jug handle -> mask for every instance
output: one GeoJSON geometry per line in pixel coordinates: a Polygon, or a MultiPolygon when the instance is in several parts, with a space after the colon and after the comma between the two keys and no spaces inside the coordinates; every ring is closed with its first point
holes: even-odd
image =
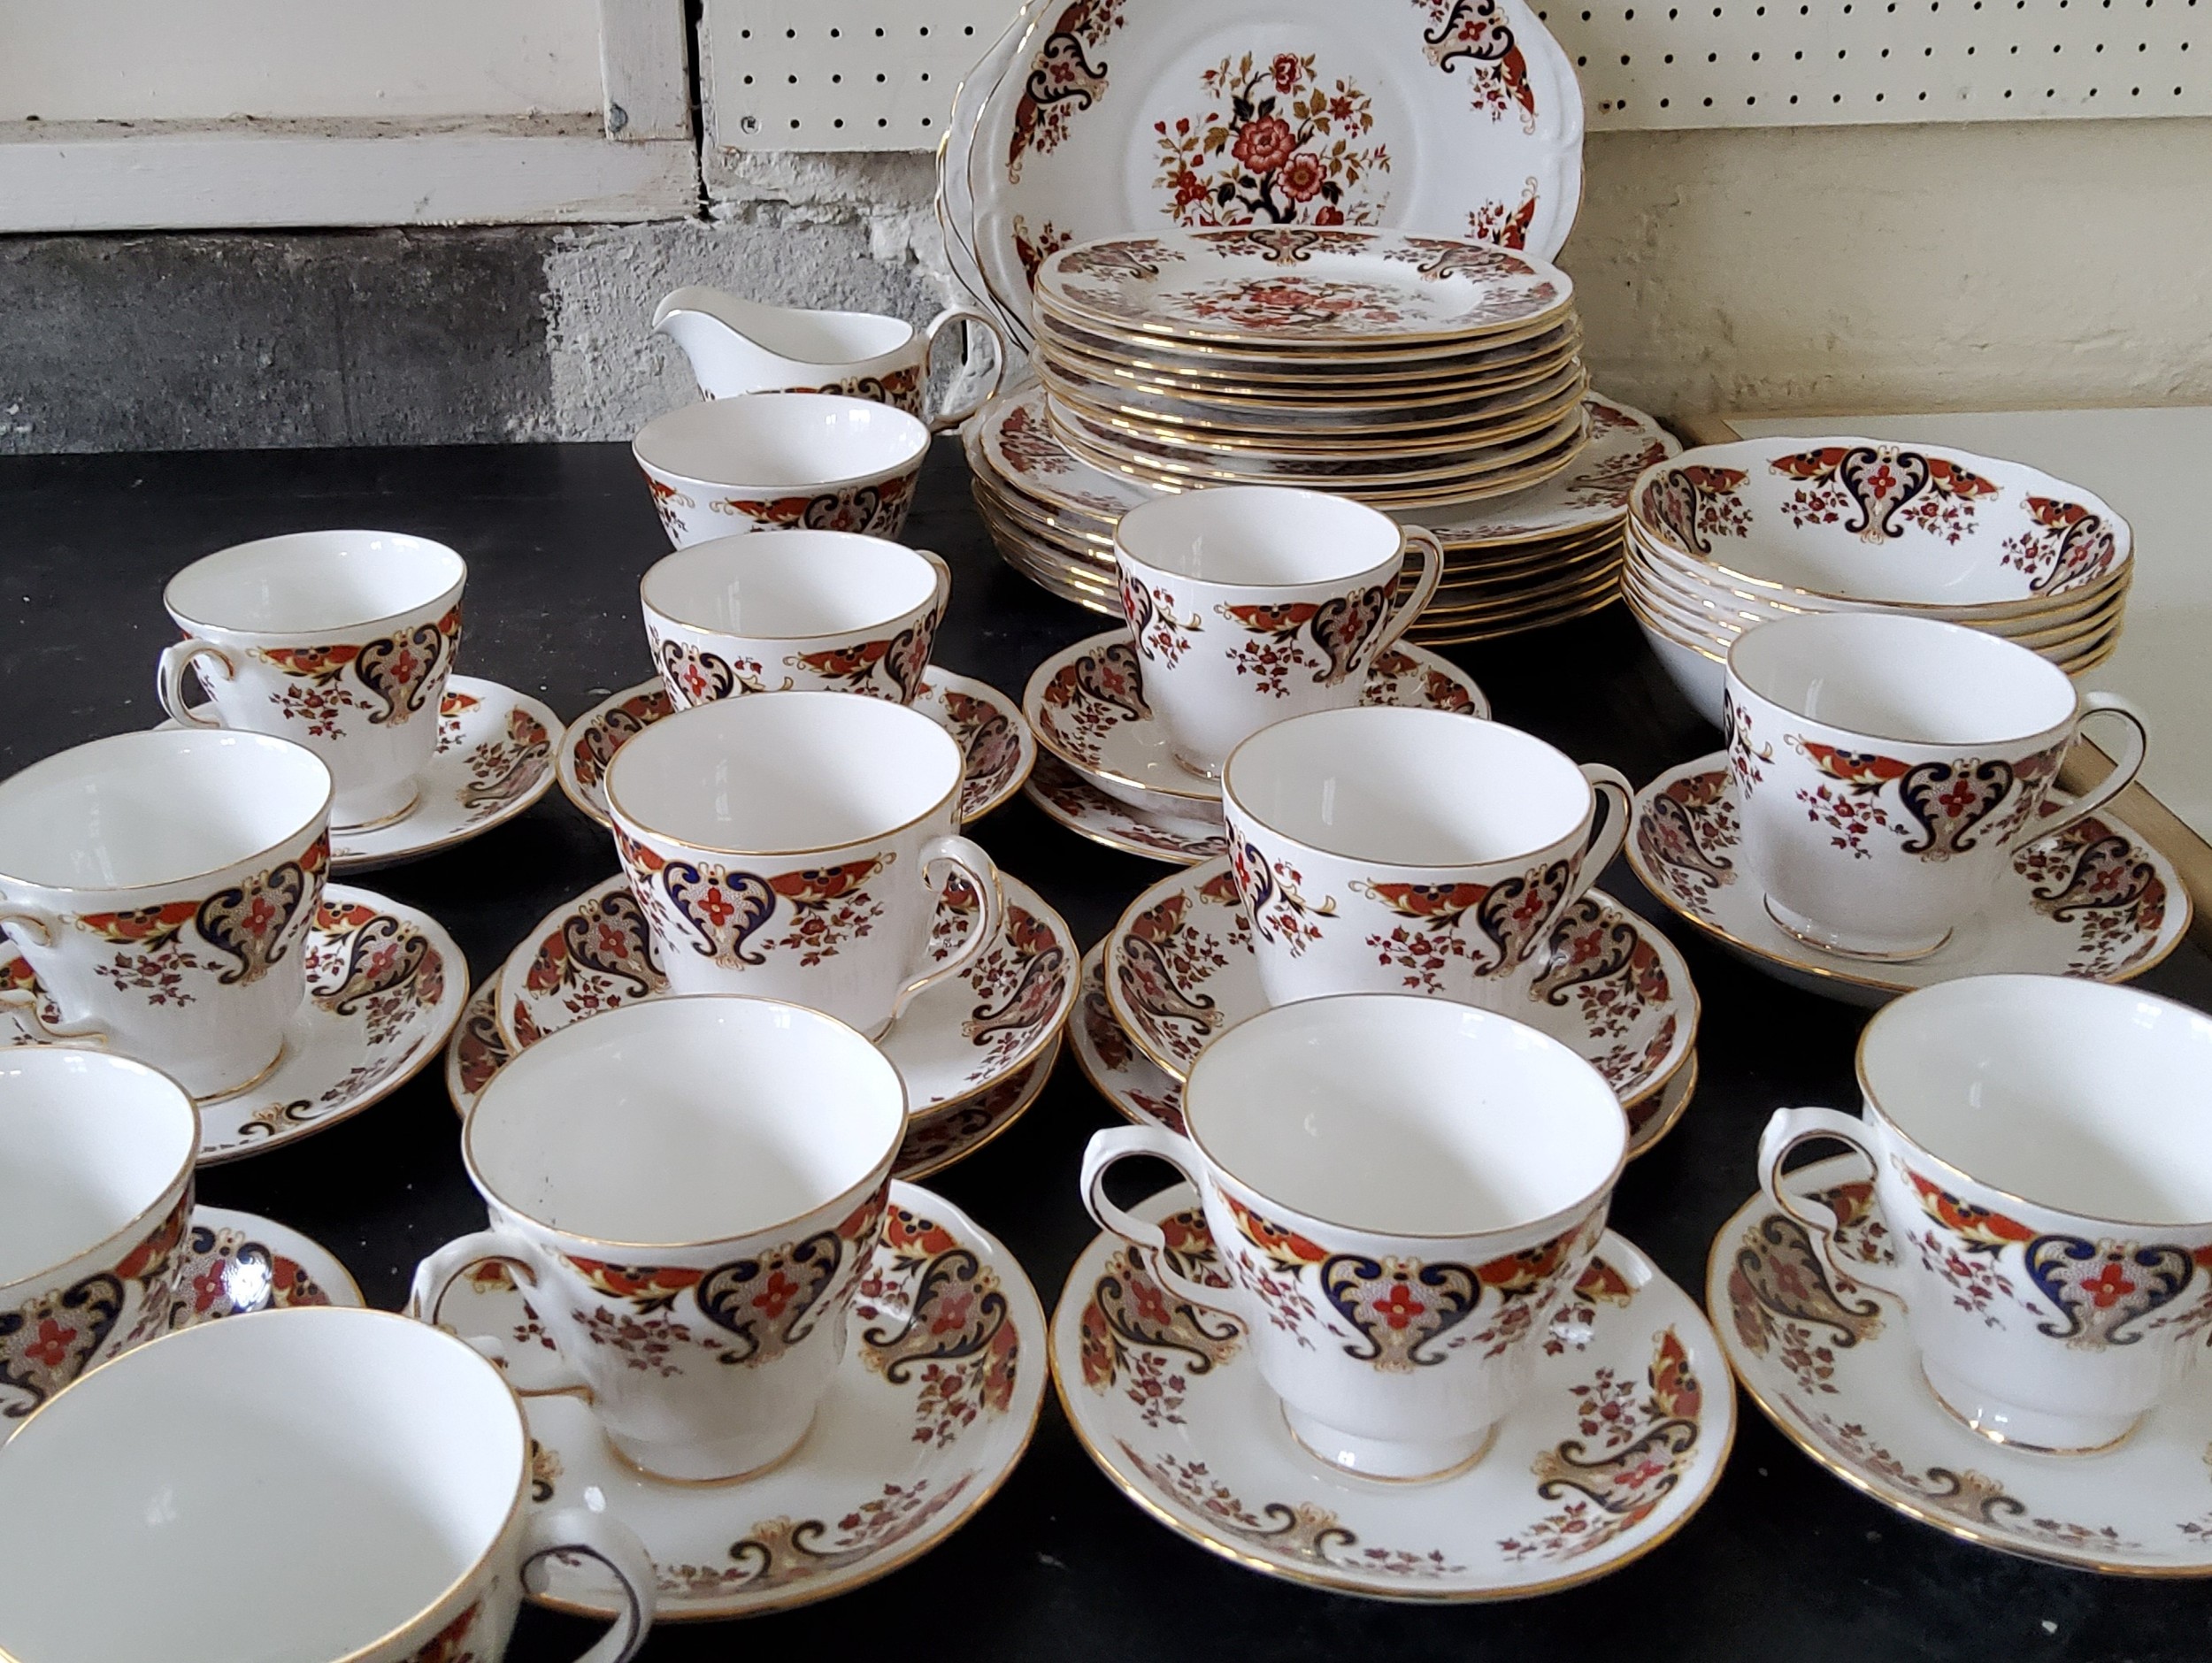
{"type": "Polygon", "coordinates": [[[982,408],[995,395],[1003,379],[1008,360],[1008,347],[1002,332],[994,319],[976,309],[955,306],[940,312],[926,327],[926,375],[933,380],[936,365],[935,352],[941,333],[955,319],[982,326],[994,343],[995,359],[987,384],[974,398],[960,408],[947,410],[927,423],[933,434],[959,425],[982,408]]]}

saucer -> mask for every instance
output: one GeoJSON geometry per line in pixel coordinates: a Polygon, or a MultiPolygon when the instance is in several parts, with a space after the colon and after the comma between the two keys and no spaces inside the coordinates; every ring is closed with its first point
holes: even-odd
{"type": "Polygon", "coordinates": [[[1219,810],[1193,804],[1195,813],[1179,814],[1139,808],[1117,799],[1091,785],[1058,756],[1048,753],[1041,756],[1023,791],[1047,816],[1079,836],[1112,849],[1181,866],[1226,855],[1229,847],[1219,810]]]}
{"type": "MultiPolygon", "coordinates": [[[[1052,1353],[1059,1399],[1078,1438],[1111,1480],[1152,1516],[1210,1550],[1256,1571],[1337,1591],[1406,1601],[1489,1600],[1553,1591],[1606,1574],[1661,1544],[1698,1509],[1718,1481],[1734,1434],[1734,1403],[1716,1337],[1698,1307],[1623,1237],[1607,1230],[1591,1265],[1555,1312],[1527,1394],[1472,1468],[1436,1482],[1397,1483],[1353,1477],[1328,1467],[1297,1445],[1233,1317],[1194,1311],[1158,1289],[1133,1249],[1102,1232],[1079,1257],[1053,1317],[1052,1353]]],[[[1210,1282],[1225,1279],[1191,1188],[1179,1184],[1132,1208],[1140,1218],[1166,1225],[1179,1269],[1210,1282]]]]}
{"type": "MultiPolygon", "coordinates": [[[[358,1113],[388,1096],[434,1059],[459,1017],[469,987],[466,960],[448,933],[427,914],[365,889],[330,883],[303,943],[308,995],[288,1029],[279,1063],[269,1075],[242,1092],[201,1102],[203,1166],[236,1159],[296,1140],[358,1113]]],[[[0,939],[0,987],[33,992],[44,1020],[61,1021],[12,940],[0,939]]],[[[0,1045],[52,1043],[19,1007],[0,1011],[0,1045]]]]}
{"type": "Polygon", "coordinates": [[[366,1303],[357,1283],[336,1257],[315,1241],[273,1221],[247,1213],[197,1205],[180,1247],[185,1264],[169,1322],[172,1331],[231,1316],[266,1310],[321,1306],[361,1307],[366,1303]]]}
{"type": "MultiPolygon", "coordinates": [[[[1046,1321],[1035,1293],[1014,1255],[950,1204],[922,1188],[894,1181],[883,1237],[853,1307],[843,1357],[807,1437],[792,1454],[760,1475],[721,1483],[679,1483],[649,1478],[613,1454],[584,1402],[572,1396],[529,1396],[525,1406],[533,1435],[531,1502],[540,1507],[586,1506],[611,1513],[641,1537],[657,1571],[660,1622],[738,1616],[812,1602],[871,1582],[934,1547],[983,1506],[1018,1461],[1036,1423],[1048,1370],[1046,1321]]],[[[551,1383],[549,1341],[505,1268],[489,1261],[454,1283],[442,1311],[454,1332],[503,1337],[511,1383],[524,1393],[551,1383]]],[[[530,1598],[548,1606],[589,1615],[613,1615],[622,1598],[604,1567],[580,1556],[553,1556],[530,1598]]]]}
{"type": "MultiPolygon", "coordinates": [[[[1125,629],[1116,629],[1082,640],[1047,658],[1030,676],[1021,707],[1041,745],[1105,793],[1138,808],[1157,811],[1168,801],[1217,810],[1221,799],[1220,780],[1202,778],[1174,760],[1164,729],[1145,700],[1139,661],[1125,629]]],[[[1437,654],[1402,643],[1379,655],[1371,668],[1361,703],[1372,706],[1412,706],[1488,717],[1490,702],[1467,674],[1437,654]]]]}
{"type": "MultiPolygon", "coordinates": [[[[418,794],[411,809],[394,820],[368,828],[331,829],[331,870],[356,874],[419,858],[468,840],[518,816],[543,796],[554,785],[553,740],[562,731],[558,717],[544,703],[493,680],[453,675],[442,696],[436,749],[418,781],[418,794]]],[[[166,730],[179,725],[172,719],[159,724],[166,730]]]]}
{"type": "MultiPolygon", "coordinates": [[[[1049,1080],[1061,1049],[1057,1040],[1040,1058],[984,1091],[911,1119],[893,1169],[894,1176],[911,1180],[933,1173],[965,1158],[1007,1130],[1033,1103],[1049,1080]]],[[[497,979],[473,994],[448,1046],[445,1061],[446,1085],[457,1113],[465,1115],[486,1084],[513,1056],[496,1022],[497,979]]]]}
{"type": "Polygon", "coordinates": [[[1907,962],[1878,962],[1821,951],[1784,931],[1768,914],[1762,897],[1729,854],[1740,842],[1740,816],[1724,753],[1715,753],[1670,770],[1639,793],[1624,852],[1640,880],[1663,905],[1766,973],[1791,985],[1855,1004],[1878,1006],[1897,993],[1969,975],[2019,972],[2065,975],[2116,983],[2138,976],[2161,962],[2184,938],[2191,919],[2191,902],[2176,870],[2139,834],[2109,812],[2093,816],[2017,853],[1987,912],[1963,923],[1937,952],[1907,962]]]}
{"type": "MultiPolygon", "coordinates": [[[[2212,1437],[2212,1391],[2199,1391],[2147,1416],[2124,1443],[2096,1457],[2055,1457],[2004,1447],[1973,1432],[1942,1406],[1924,1382],[1900,1301],[1870,1287],[1832,1281],[1807,1230],[1756,1194],[1722,1227],[1708,1261],[1707,1307],[1729,1318],[1720,1328],[1726,1356],[1749,1397],[1793,1443],[1847,1483],[1905,1515],[1963,1539],[2023,1556],[2103,1572],[2173,1577],[2212,1574],[2212,1501],[2202,1463],[2212,1437]]],[[[1871,1200],[1863,1160],[1847,1154],[1808,1164],[1782,1179],[1793,1196],[1819,1201],[1837,1215],[1839,1258],[1877,1267],[1893,1262],[1885,1229],[1871,1200]]]]}
{"type": "MultiPolygon", "coordinates": [[[[982,681],[953,673],[932,664],[912,708],[933,717],[961,743],[965,759],[959,808],[962,823],[972,822],[1010,801],[1020,789],[1037,757],[1036,742],[1013,701],[982,681]]],[[[611,824],[605,795],[604,773],[616,751],[639,731],[671,715],[671,701],[657,678],[611,695],[570,724],[560,739],[557,771],[561,788],[573,804],[603,826],[611,824]]]]}
{"type": "MultiPolygon", "coordinates": [[[[1079,1065],[1094,1087],[1132,1123],[1156,1126],[1181,1135],[1186,1132],[1181,1112],[1181,1082],[1158,1066],[1133,1043],[1107,997],[1103,967],[1106,944],[1102,940],[1084,956],[1078,1003],[1069,1023],[1070,1043],[1079,1065]]],[[[1631,1133],[1625,1154],[1632,1160],[1651,1149],[1678,1123],[1694,1092],[1700,1067],[1694,1046],[1679,1068],[1663,1082],[1623,1104],[1631,1133]]]]}
{"type": "MultiPolygon", "coordinates": [[[[1002,873],[1006,917],[1000,939],[959,974],[922,993],[877,1043],[904,1078],[910,1121],[995,1089],[1042,1054],[1054,1043],[1074,1001],[1079,954],[1064,921],[1026,885],[1002,873]]],[[[499,974],[495,1016],[504,1048],[515,1052],[591,1014],[661,993],[666,985],[649,931],[626,878],[617,875],[550,913],[514,948],[499,974]]],[[[961,942],[976,902],[964,881],[956,877],[943,893],[934,927],[933,956],[940,961],[961,942]]]]}
{"type": "MultiPolygon", "coordinates": [[[[1679,954],[1660,932],[1595,888],[1565,909],[1546,945],[1514,980],[1521,993],[1502,1012],[1560,1040],[1594,1066],[1625,1103],[1661,1092],[1691,1056],[1699,1021],[1698,996],[1679,954]]],[[[1180,1079],[1214,1035],[1265,1008],[1247,917],[1226,858],[1163,879],[1138,896],[1104,940],[1103,981],[1110,1007],[1133,1046],[1170,1075],[1180,1079]]]]}

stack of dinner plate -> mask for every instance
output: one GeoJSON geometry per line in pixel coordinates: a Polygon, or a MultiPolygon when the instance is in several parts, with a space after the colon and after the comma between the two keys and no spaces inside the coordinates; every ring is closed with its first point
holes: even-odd
{"type": "Polygon", "coordinates": [[[1851,437],[1772,438],[1692,449],[1647,468],[1632,487],[1623,591],[1645,634],[1685,693],[1717,722],[1727,649],[1740,633],[1761,622],[1801,613],[1847,610],[1900,611],[1964,625],[2017,640],[2076,676],[2102,663],[2116,648],[2131,571],[2130,527],[2090,492],[2023,465],[1943,447],[1888,443],[1851,437]]]}
{"type": "Polygon", "coordinates": [[[1363,228],[1282,226],[1132,234],[1079,243],[1042,261],[1035,283],[1036,364],[1052,429],[1066,449],[1100,471],[1158,491],[1225,483],[1295,485],[1348,494],[1384,510],[1437,510],[1525,489],[1571,467],[1586,445],[1580,338],[1570,279],[1546,261],[1485,242],[1363,228]]]}

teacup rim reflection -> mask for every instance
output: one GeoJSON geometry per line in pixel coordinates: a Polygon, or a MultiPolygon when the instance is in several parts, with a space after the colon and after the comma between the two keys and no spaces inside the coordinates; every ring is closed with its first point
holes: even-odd
{"type": "Polygon", "coordinates": [[[219,749],[249,747],[273,756],[288,751],[308,759],[322,775],[322,796],[315,811],[282,836],[206,868],[135,883],[65,884],[47,882],[0,869],[0,885],[14,885],[55,895],[128,894],[163,889],[209,878],[233,868],[268,861],[321,822],[326,823],[335,795],[335,779],[326,763],[310,748],[291,740],[243,728],[161,727],[105,735],[50,754],[0,779],[0,795],[36,771],[92,750],[149,748],[149,742],[210,743],[219,749]]]}
{"type": "Polygon", "coordinates": [[[1951,753],[1963,747],[2016,747],[2032,746],[2068,731],[2081,713],[2079,691],[2065,671],[2030,648],[1970,625],[1944,620],[1894,614],[1845,610],[1808,614],[1763,621],[1735,635],[1724,659],[1726,680],[1797,720],[1897,747],[1951,753]],[[1845,637],[1855,632],[1918,635],[1932,646],[1940,639],[1955,644],[1961,652],[2017,663],[2023,674],[2047,682],[2055,697],[2062,694],[2068,709],[2052,723],[1997,733],[1929,739],[1905,737],[1815,714],[1800,708],[1806,701],[1786,698],[1755,682],[1745,667],[1757,654],[1780,650],[1800,635],[1845,637]]]}
{"type": "Polygon", "coordinates": [[[1919,1014],[1947,999],[1967,999],[1993,985],[2054,990],[2054,996],[2109,1003],[2115,998],[2163,1006],[2194,1023],[2208,1021],[2206,1012],[2124,983],[2111,984],[2072,977],[2008,972],[1959,977],[1913,990],[1884,1006],[1864,1024],[1854,1048],[1854,1076],[1865,1109],[1875,1115],[1901,1141],[1959,1182],[2023,1207],[2074,1219],[2095,1228],[2108,1228],[2116,1233],[2212,1229],[2212,1216],[2203,1220],[2133,1220],[2108,1216],[2077,1206],[2026,1196],[1976,1175],[1932,1147],[1925,1138],[1907,1128],[1875,1092],[1869,1073],[1868,1052],[1886,1021],[1893,1031],[1898,1022],[1920,1020],[1919,1014]]]}
{"type": "MultiPolygon", "coordinates": [[[[180,1343],[203,1345],[235,1344],[244,1324],[285,1321],[296,1329],[302,1318],[356,1328],[367,1320],[402,1324],[470,1354],[504,1391],[514,1412],[518,1440],[516,1454],[518,1480],[513,1498],[472,1560],[431,1598],[419,1605],[414,1612],[380,1636],[331,1659],[331,1663],[364,1663],[459,1596],[482,1572],[513,1529],[528,1501],[531,1483],[530,1437],[526,1411],[502,1368],[455,1334],[399,1313],[372,1307],[332,1306],[278,1307],[238,1315],[221,1322],[201,1322],[173,1330],[101,1361],[18,1422],[0,1447],[0,1452],[57,1405],[69,1400],[71,1392],[116,1365],[154,1353],[157,1347],[169,1345],[161,1357],[175,1356],[180,1343]],[[208,1334],[231,1330],[227,1338],[210,1340],[208,1334]]],[[[0,1646],[0,1663],[14,1663],[14,1655],[0,1646]]]]}
{"type": "Polygon", "coordinates": [[[535,1055],[540,1061],[518,1074],[514,1063],[497,1073],[472,1103],[462,1122],[461,1152],[467,1177],[482,1196],[550,1237],[623,1250],[680,1253],[716,1249],[790,1228],[809,1217],[861,1199],[885,1181],[907,1132],[910,1106],[904,1079],[880,1050],[854,1026],[830,1014],[785,999],[719,992],[665,994],[637,1003],[610,1008],[546,1037],[514,1060],[518,1064],[535,1055]],[[632,1241],[598,1236],[546,1220],[499,1192],[479,1163],[473,1140],[479,1118],[488,1102],[501,1102],[530,1083],[530,1073],[559,1065],[567,1054],[612,1037],[612,1029],[595,1025],[608,1023],[625,1029],[649,1022],[664,1021],[679,1011],[701,1008],[702,1003],[713,1008],[772,1011],[831,1032],[846,1034],[881,1061],[899,1098],[899,1113],[893,1118],[888,1143],[857,1181],[788,1215],[729,1233],[676,1241],[632,1241]],[[493,1095],[503,1081],[509,1087],[503,1097],[493,1095]]]}
{"type": "MultiPolygon", "coordinates": [[[[869,484],[919,469],[926,458],[933,438],[926,423],[887,403],[837,394],[777,391],[744,394],[729,399],[704,399],[666,411],[646,423],[630,441],[634,461],[648,471],[716,492],[757,489],[786,493],[833,491],[869,484]],[[649,449],[683,424],[741,420],[741,417],[703,415],[698,412],[760,410],[764,401],[805,401],[819,406],[850,407],[871,421],[882,420],[896,432],[910,428],[909,447],[898,460],[851,473],[776,480],[709,477],[660,461],[649,449]]],[[[735,473],[733,467],[719,471],[735,473]]]]}
{"type": "Polygon", "coordinates": [[[1617,1095],[1587,1061],[1562,1042],[1507,1015],[1471,1005],[1412,993],[1355,992],[1322,995],[1263,1008],[1224,1030],[1198,1055],[1183,1086],[1183,1134],[1210,1169],[1264,1201],[1285,1219],[1348,1235],[1392,1241],[1478,1242],[1493,1238],[1528,1235],[1562,1228],[1585,1217],[1615,1191],[1629,1159],[1627,1118],[1617,1095]],[[1406,1230],[1349,1222],[1285,1202],[1224,1161],[1202,1137],[1197,1105],[1209,1100],[1197,1089],[1207,1061],[1233,1055],[1220,1046],[1231,1035],[1269,1023],[1293,1023],[1342,1010],[1356,1003],[1418,1013],[1423,1021],[1454,1020],[1526,1036],[1539,1052],[1574,1065],[1570,1071],[1588,1077],[1611,1103],[1619,1141],[1605,1175],[1571,1200],[1521,1220],[1458,1230],[1406,1230]]]}
{"type": "Polygon", "coordinates": [[[665,599],[657,599],[651,590],[655,576],[679,563],[703,564],[709,550],[722,557],[750,553],[765,555],[793,547],[790,539],[864,544],[909,556],[935,574],[942,556],[875,533],[827,528],[780,527],[763,531],[734,533],[675,548],[649,567],[639,580],[640,604],[651,616],[689,632],[732,640],[756,640],[798,646],[814,642],[834,642],[859,633],[887,627],[912,613],[927,608],[935,595],[935,585],[918,601],[878,617],[826,630],[800,634],[738,628],[687,615],[665,599]]]}
{"type": "Polygon", "coordinates": [[[1282,843],[1330,859],[1395,871],[1431,871],[1512,862],[1540,854],[1577,838],[1591,827],[1600,809],[1600,795],[1571,756],[1540,736],[1508,724],[1486,720],[1471,723],[1463,713],[1412,707],[1359,705],[1306,713],[1262,728],[1241,740],[1225,762],[1220,777],[1225,806],[1233,802],[1239,813],[1282,843]],[[1284,731],[1313,722],[1376,726],[1378,718],[1386,725],[1431,725],[1440,734],[1456,732],[1459,724],[1470,725],[1481,738],[1507,733],[1551,754],[1582,785],[1586,805],[1575,822],[1547,839],[1526,847],[1488,854],[1463,853],[1437,858],[1410,861],[1371,854],[1362,850],[1323,844],[1286,830],[1235,791],[1233,778],[1238,758],[1263,741],[1287,742],[1284,731]]]}
{"type": "Polygon", "coordinates": [[[191,631],[319,643],[337,632],[386,632],[401,620],[424,611],[443,612],[457,603],[466,586],[466,560],[451,546],[418,533],[362,526],[288,532],[230,544],[203,555],[171,574],[161,594],[165,609],[173,619],[191,631]],[[327,545],[333,539],[396,539],[449,557],[459,570],[457,575],[432,598],[387,612],[313,628],[269,629],[199,617],[184,609],[175,598],[180,586],[194,574],[220,563],[273,552],[280,544],[327,545]]]}
{"type": "MultiPolygon", "coordinates": [[[[0,1061],[0,1077],[19,1067],[60,1069],[65,1063],[78,1063],[144,1077],[174,1092],[188,1112],[188,1130],[177,1166],[153,1192],[150,1198],[115,1230],[18,1276],[0,1282],[0,1306],[11,1304],[16,1292],[85,1259],[101,1257],[137,1245],[180,1190],[193,1182],[201,1147],[202,1120],[199,1104],[171,1075],[156,1066],[120,1054],[89,1047],[56,1045],[18,1047],[0,1061]]],[[[96,1105],[87,1104],[87,1113],[97,1113],[96,1105]]]]}
{"type": "Polygon", "coordinates": [[[874,844],[932,819],[956,801],[963,784],[964,760],[956,740],[926,714],[892,701],[823,689],[775,690],[743,698],[717,700],[674,712],[649,726],[621,747],[605,771],[604,788],[610,810],[617,821],[655,837],[704,853],[744,857],[829,854],[874,844]],[[657,827],[622,804],[617,787],[626,760],[635,774],[641,756],[649,762],[657,750],[679,747],[685,732],[680,724],[688,721],[696,728],[718,714],[723,722],[761,719],[742,714],[773,701],[832,701],[838,706],[851,704],[866,709],[898,710],[926,726],[949,747],[953,764],[949,788],[926,807],[899,823],[833,842],[772,847],[738,847],[704,841],[657,827]]]}

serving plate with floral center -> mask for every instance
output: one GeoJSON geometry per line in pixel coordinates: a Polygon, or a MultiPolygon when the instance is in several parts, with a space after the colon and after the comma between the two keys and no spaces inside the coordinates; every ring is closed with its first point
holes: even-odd
{"type": "MultiPolygon", "coordinates": [[[[2115,983],[2131,979],[2161,962],[2185,935],[2192,916],[2190,898],[2171,862],[2115,815],[2101,812],[2018,851],[1981,914],[1962,923],[1937,951],[1905,962],[1879,962],[1824,952],[1777,924],[1741,862],[1741,816],[1726,753],[1715,753],[1668,770],[1638,793],[1624,853],[1644,885],[1670,910],[1776,978],[1826,996],[1863,1005],[1878,1005],[1898,993],[1967,975],[2011,973],[2063,975],[2115,983]]],[[[1842,788],[1808,808],[1833,825],[1839,841],[1886,835],[1904,816],[1873,793],[1842,788]]],[[[2042,812],[2057,813],[2066,800],[2053,792],[2042,812]]]]}
{"type": "MultiPolygon", "coordinates": [[[[768,1472],[718,1484],[656,1480],[615,1457],[586,1403],[572,1396],[525,1396],[533,1444],[529,1504],[541,1509],[582,1506],[609,1512],[636,1532],[654,1562],[661,1622],[734,1617],[813,1602],[873,1581],[927,1552],[977,1513],[1011,1471],[1033,1433],[1048,1368],[1045,1318],[1036,1294],[1014,1255],[958,1209],[926,1189],[894,1180],[881,1238],[859,1283],[841,1360],[805,1440],[768,1472]]],[[[525,1394],[555,1383],[554,1354],[539,1318],[503,1264],[488,1261],[456,1281],[441,1313],[455,1332],[500,1338],[511,1382],[525,1394]]],[[[619,1613],[623,1595],[603,1567],[580,1556],[555,1556],[532,1599],[557,1609],[604,1617],[619,1613]]],[[[611,1334],[642,1330],[657,1314],[611,1294],[603,1317],[611,1334]]]]}
{"type": "MultiPolygon", "coordinates": [[[[1607,1230],[1588,1268],[1550,1311],[1541,1353],[1527,1391],[1473,1467],[1441,1480],[1402,1484],[1356,1478],[1328,1467],[1297,1445],[1233,1316],[1186,1304],[1155,1280],[1144,1254],[1102,1233],[1079,1257],[1052,1319],[1053,1361],[1061,1401],[1078,1437],[1107,1475],[1156,1521],[1249,1569],[1337,1591],[1403,1601],[1487,1600],[1549,1592],[1606,1574],[1660,1545],[1699,1508],[1717,1483],[1734,1435],[1734,1403],[1717,1341],[1697,1305],[1624,1238],[1607,1230]]],[[[1215,1286],[1227,1280],[1192,1190],[1179,1184],[1132,1209],[1165,1231],[1173,1268],[1215,1286]]]]}
{"type": "MultiPolygon", "coordinates": [[[[1690,1060],[1699,1020],[1699,998],[1680,955],[1663,934],[1594,887],[1564,908],[1544,940],[1508,982],[1502,1013],[1556,1038],[1589,1061],[1625,1103],[1659,1092],[1690,1060]]],[[[1107,1000],[1131,1043],[1165,1073],[1182,1079],[1214,1036],[1267,1007],[1254,955],[1252,927],[1227,858],[1171,875],[1140,894],[1105,939],[1102,970],[1107,1000]]],[[[1435,967],[1471,951],[1465,933],[1477,928],[1472,916],[1409,911],[1402,923],[1370,944],[1409,993],[1432,990],[1435,967]]]]}

